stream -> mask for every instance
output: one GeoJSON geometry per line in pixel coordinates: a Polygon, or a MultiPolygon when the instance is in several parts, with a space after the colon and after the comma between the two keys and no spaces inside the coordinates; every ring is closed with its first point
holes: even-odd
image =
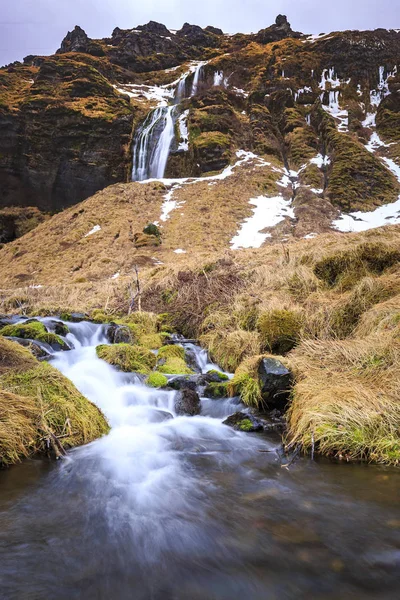
{"type": "MultiPolygon", "coordinates": [[[[237,432],[221,423],[226,417],[242,407],[236,400],[202,400],[202,415],[194,417],[176,416],[174,410],[175,392],[149,389],[134,375],[120,373],[96,357],[95,345],[106,342],[105,326],[85,323],[68,323],[71,332],[66,338],[74,350],[54,353],[51,362],[106,414],[112,428],[108,436],[69,452],[67,458],[57,463],[35,458],[0,473],[0,598],[6,600],[82,599],[89,600],[226,600],[320,599],[326,600],[363,599],[398,600],[400,580],[400,469],[299,458],[288,467],[289,458],[282,454],[280,438],[272,434],[252,434],[237,432]]],[[[205,372],[212,367],[205,352],[192,344],[197,364],[205,372]]]]}

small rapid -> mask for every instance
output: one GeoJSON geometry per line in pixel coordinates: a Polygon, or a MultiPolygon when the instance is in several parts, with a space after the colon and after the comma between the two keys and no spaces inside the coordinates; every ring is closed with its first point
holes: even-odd
{"type": "MultiPolygon", "coordinates": [[[[106,326],[85,323],[69,324],[70,333],[66,336],[73,350],[54,353],[50,360],[84,395],[102,409],[111,424],[110,434],[88,445],[69,452],[66,460],[56,463],[33,459],[0,474],[0,586],[4,600],[58,598],[135,600],[168,599],[263,600],[274,597],[293,599],[311,598],[332,599],[349,597],[395,599],[399,582],[399,538],[400,514],[398,503],[399,474],[395,469],[299,460],[287,469],[288,458],[282,455],[280,439],[270,434],[248,434],[234,431],[222,423],[226,416],[242,408],[237,399],[212,400],[201,398],[201,415],[193,417],[175,415],[176,391],[149,389],[138,375],[121,373],[97,357],[95,346],[107,342],[106,326]]],[[[201,373],[216,367],[201,348],[188,342],[181,342],[201,373]]]]}

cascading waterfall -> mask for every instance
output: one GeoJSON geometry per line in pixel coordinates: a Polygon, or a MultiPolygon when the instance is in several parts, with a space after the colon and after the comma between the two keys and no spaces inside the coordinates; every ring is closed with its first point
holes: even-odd
{"type": "Polygon", "coordinates": [[[169,154],[170,147],[174,136],[173,106],[163,106],[157,108],[150,112],[143,124],[138,131],[135,137],[133,155],[133,160],[132,181],[142,181],[152,178],[163,178],[169,154]]]}
{"type": "Polygon", "coordinates": [[[196,68],[196,69],[194,73],[193,83],[192,84],[191,97],[195,96],[198,90],[199,83],[201,72],[203,67],[203,63],[199,63],[196,68]]]}

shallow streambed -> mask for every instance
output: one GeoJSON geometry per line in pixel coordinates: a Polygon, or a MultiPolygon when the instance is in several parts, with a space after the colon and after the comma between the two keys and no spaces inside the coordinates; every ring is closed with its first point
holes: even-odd
{"type": "MultiPolygon", "coordinates": [[[[21,600],[64,599],[205,600],[302,599],[397,599],[400,582],[400,471],[392,468],[339,464],[301,459],[285,469],[286,458],[281,454],[279,438],[236,432],[222,424],[223,419],[238,408],[229,400],[204,400],[202,417],[178,417],[174,416],[174,393],[147,388],[133,376],[121,374],[96,357],[95,345],[103,342],[104,327],[86,323],[72,325],[69,338],[76,350],[57,353],[52,362],[106,413],[112,427],[109,436],[71,452],[61,464],[33,459],[0,474],[0,598],[21,600]]],[[[196,352],[202,367],[208,369],[205,354],[196,352]]]]}

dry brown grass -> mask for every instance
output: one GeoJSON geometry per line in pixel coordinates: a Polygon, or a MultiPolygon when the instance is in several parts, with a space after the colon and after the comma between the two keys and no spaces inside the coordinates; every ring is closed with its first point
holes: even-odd
{"type": "Polygon", "coordinates": [[[305,450],[310,450],[313,444],[322,453],[350,460],[366,460],[400,464],[400,339],[394,335],[373,335],[368,338],[340,341],[305,341],[290,355],[290,362],[295,371],[297,383],[294,389],[293,400],[288,413],[288,439],[292,446],[298,444],[305,450]]]}

